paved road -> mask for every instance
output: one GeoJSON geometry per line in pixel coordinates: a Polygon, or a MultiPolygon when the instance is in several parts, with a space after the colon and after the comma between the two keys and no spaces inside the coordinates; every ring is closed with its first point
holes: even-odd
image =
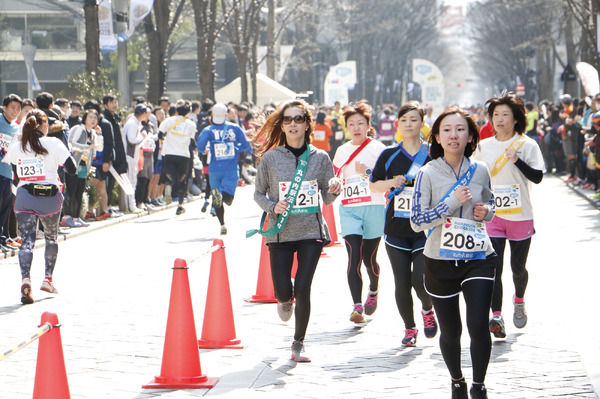
{"type": "MultiPolygon", "coordinates": [[[[252,200],[252,187],[240,188],[233,207],[227,209],[229,235],[224,238],[236,331],[246,349],[200,350],[202,373],[221,380],[212,390],[145,390],[140,387],[160,373],[174,259],[181,258],[191,261],[189,275],[197,334],[201,336],[211,256],[202,256],[220,231],[216,219],[200,212],[201,200],[186,205],[188,212],[176,218],[172,209],[120,223],[94,231],[62,241],[54,280],[61,294],[54,296],[34,289],[36,304],[23,307],[19,301],[20,276],[16,257],[0,260],[0,351],[10,348],[35,329],[44,311],[56,312],[62,325],[61,332],[71,396],[75,398],[179,398],[204,396],[226,398],[384,398],[388,397],[449,398],[449,378],[436,339],[419,338],[417,348],[401,348],[403,327],[394,302],[392,272],[384,250],[378,256],[382,269],[380,306],[365,328],[356,329],[347,321],[352,305],[345,278],[346,253],[342,247],[328,248],[320,263],[313,285],[313,310],[306,340],[306,353],[314,362],[300,365],[289,360],[293,324],[279,321],[274,304],[248,304],[242,300],[255,293],[260,245],[259,238],[244,239],[244,231],[258,224],[259,212],[252,200]]],[[[600,280],[600,269],[591,261],[600,241],[600,212],[557,179],[548,176],[536,190],[537,228],[529,261],[531,277],[527,297],[529,325],[518,331],[509,322],[506,340],[495,340],[487,380],[490,398],[597,398],[600,391],[600,341],[597,337],[600,321],[594,309],[598,301],[596,282],[600,280]]],[[[37,342],[0,363],[0,398],[28,398],[32,397],[37,349],[37,342]]],[[[40,285],[43,274],[42,253],[37,249],[32,272],[34,286],[40,285]]],[[[467,336],[463,338],[463,364],[468,381],[471,377],[467,336]]],[[[508,295],[504,303],[510,317],[511,303],[508,295]]],[[[510,273],[505,273],[505,284],[510,288],[510,273]]]]}

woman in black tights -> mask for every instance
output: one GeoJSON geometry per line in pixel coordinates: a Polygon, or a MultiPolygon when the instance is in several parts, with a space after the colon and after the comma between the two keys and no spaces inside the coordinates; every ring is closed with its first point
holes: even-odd
{"type": "Polygon", "coordinates": [[[462,291],[466,304],[467,327],[471,341],[470,347],[473,372],[473,384],[470,391],[472,399],[487,398],[484,381],[491,353],[491,338],[488,326],[489,308],[491,302],[495,271],[493,259],[495,253],[483,222],[490,222],[494,215],[494,198],[491,191],[490,174],[486,163],[469,160],[479,141],[478,127],[466,112],[456,107],[449,107],[437,118],[433,126],[429,140],[431,144],[430,153],[432,160],[419,170],[416,178],[411,215],[411,225],[415,231],[427,231],[428,235],[424,250],[424,286],[431,296],[440,327],[440,349],[452,379],[452,399],[468,399],[467,386],[461,368],[461,347],[460,342],[462,326],[459,304],[459,296],[462,291]]]}
{"type": "Polygon", "coordinates": [[[254,199],[268,216],[268,230],[260,232],[266,239],[270,254],[271,269],[275,295],[278,301],[278,314],[283,321],[288,321],[294,311],[294,298],[296,302],[294,340],[292,346],[292,359],[297,362],[310,362],[309,358],[301,354],[304,349],[304,341],[310,314],[310,292],[312,281],[323,246],[331,240],[320,210],[319,191],[325,204],[331,204],[341,191],[341,183],[334,176],[332,164],[327,153],[309,144],[313,126],[307,103],[301,100],[292,100],[280,106],[275,112],[271,113],[255,140],[261,145],[257,152],[260,159],[257,171],[254,199]],[[292,269],[294,254],[297,253],[298,267],[296,275],[292,284],[292,269]]]}
{"type": "Polygon", "coordinates": [[[420,131],[423,125],[424,111],[418,102],[412,101],[403,105],[398,111],[398,126],[403,138],[402,142],[385,150],[378,159],[373,170],[370,186],[373,192],[390,192],[386,212],[385,231],[385,245],[394,275],[396,304],[405,325],[405,334],[401,346],[412,347],[416,345],[418,330],[414,319],[412,288],[421,302],[421,313],[424,324],[424,333],[427,338],[433,338],[437,332],[437,325],[431,300],[423,285],[423,267],[424,261],[423,250],[426,238],[424,232],[415,232],[410,225],[410,207],[416,173],[430,159],[428,155],[428,145],[421,140],[420,131]]]}

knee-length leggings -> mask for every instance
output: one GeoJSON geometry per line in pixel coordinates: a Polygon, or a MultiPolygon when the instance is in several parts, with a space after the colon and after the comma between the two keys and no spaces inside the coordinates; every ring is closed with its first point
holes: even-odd
{"type": "Polygon", "coordinates": [[[278,243],[269,243],[269,248],[271,267],[275,296],[279,302],[286,302],[291,300],[295,297],[296,301],[295,312],[295,330],[294,339],[300,341],[304,340],[310,316],[311,306],[310,297],[312,281],[323,247],[323,242],[319,240],[301,240],[292,242],[278,243]],[[297,253],[298,267],[293,286],[291,282],[294,253],[297,253]]]}
{"type": "Polygon", "coordinates": [[[39,216],[33,213],[25,212],[16,212],[19,233],[22,239],[20,250],[18,255],[22,278],[29,278],[33,255],[33,250],[36,238],[36,229],[39,219],[44,229],[44,236],[46,241],[44,258],[45,260],[45,277],[52,277],[58,253],[58,229],[60,217],[60,211],[46,216],[39,216]]]}

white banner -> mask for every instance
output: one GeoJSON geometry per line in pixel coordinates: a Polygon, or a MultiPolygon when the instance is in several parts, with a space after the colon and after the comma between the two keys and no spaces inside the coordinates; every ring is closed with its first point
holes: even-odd
{"type": "Polygon", "coordinates": [[[418,83],[421,87],[421,92],[422,98],[421,100],[423,107],[430,104],[433,108],[433,115],[438,115],[444,110],[444,81],[443,76],[440,70],[436,65],[429,61],[424,59],[413,59],[412,78],[413,82],[418,83]]]}
{"type": "Polygon", "coordinates": [[[30,81],[32,90],[35,91],[41,91],[42,89],[35,72],[33,65],[26,62],[27,71],[28,73],[28,77],[30,81]]]}
{"type": "Polygon", "coordinates": [[[600,84],[598,71],[594,67],[588,63],[583,62],[579,62],[576,64],[576,68],[585,91],[586,96],[594,96],[600,92],[600,84]]]}
{"type": "Polygon", "coordinates": [[[260,73],[264,75],[267,75],[267,46],[257,46],[257,60],[259,60],[260,61],[258,65],[258,73],[260,73]]]}
{"type": "Polygon", "coordinates": [[[117,40],[114,34],[113,27],[112,5],[110,0],[98,0],[99,35],[100,47],[102,54],[117,50],[117,40]]]}
{"type": "Polygon", "coordinates": [[[133,34],[137,25],[151,12],[153,5],[153,0],[131,0],[130,4],[129,15],[129,22],[128,29],[124,32],[119,35],[119,41],[125,41],[129,39],[133,34]]]}
{"type": "Polygon", "coordinates": [[[280,54],[279,69],[277,70],[276,77],[277,82],[281,82],[283,78],[288,63],[291,57],[293,51],[294,45],[280,45],[280,54]]]}
{"type": "Polygon", "coordinates": [[[356,61],[346,61],[333,66],[331,66],[324,83],[324,96],[325,104],[332,105],[338,100],[343,106],[348,104],[348,90],[354,89],[357,82],[356,65],[356,61]]]}

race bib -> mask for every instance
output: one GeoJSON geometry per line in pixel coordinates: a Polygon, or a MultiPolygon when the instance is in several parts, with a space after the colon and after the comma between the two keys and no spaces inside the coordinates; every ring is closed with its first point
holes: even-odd
{"type": "Polygon", "coordinates": [[[359,204],[370,203],[371,201],[371,193],[369,188],[369,184],[368,180],[364,177],[360,175],[355,175],[357,176],[350,177],[343,180],[343,187],[341,205],[359,204]]]}
{"type": "Polygon", "coordinates": [[[388,122],[389,123],[382,123],[381,126],[381,130],[383,131],[387,131],[392,130],[392,124],[388,122]]]}
{"type": "MultiPolygon", "coordinates": [[[[291,215],[300,214],[305,214],[316,213],[319,211],[318,192],[318,185],[316,179],[311,181],[303,181],[295,203],[291,211],[291,215]]],[[[291,182],[280,182],[279,187],[279,201],[286,199],[291,183],[291,182]]]]}
{"type": "Polygon", "coordinates": [[[402,192],[394,197],[394,217],[401,218],[410,218],[410,213],[412,205],[412,197],[414,193],[414,187],[405,187],[402,192]]]}
{"type": "Polygon", "coordinates": [[[43,181],[45,178],[44,156],[37,156],[34,158],[19,159],[17,163],[17,174],[20,180],[27,181],[43,181]]]}
{"type": "Polygon", "coordinates": [[[339,141],[343,140],[344,136],[344,132],[342,131],[337,131],[335,134],[335,140],[337,141],[339,141]]]}
{"type": "Polygon", "coordinates": [[[319,131],[314,131],[314,136],[315,140],[324,141],[326,138],[326,133],[327,132],[318,130],[319,131]]]}
{"type": "Polygon", "coordinates": [[[506,215],[522,213],[521,189],[519,184],[513,184],[511,185],[497,185],[492,188],[492,191],[494,195],[495,203],[495,215],[506,215]]]}
{"type": "Polygon", "coordinates": [[[482,222],[452,217],[447,217],[442,226],[440,249],[440,256],[453,259],[462,260],[485,259],[486,255],[486,251],[490,242],[484,222],[482,222]]]}
{"type": "Polygon", "coordinates": [[[229,160],[235,158],[235,149],[233,143],[214,143],[215,155],[215,159],[218,161],[229,160]]]}
{"type": "Polygon", "coordinates": [[[12,141],[13,137],[9,135],[4,133],[0,133],[0,148],[6,149],[7,151],[12,141]]]}

